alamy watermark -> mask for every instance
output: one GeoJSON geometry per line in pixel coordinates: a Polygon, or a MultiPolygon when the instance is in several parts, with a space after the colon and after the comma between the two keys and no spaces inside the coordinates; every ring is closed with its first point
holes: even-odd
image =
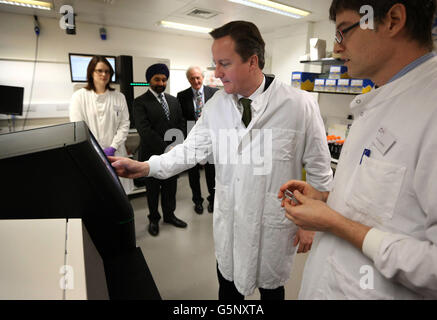
{"type": "Polygon", "coordinates": [[[74,9],[72,6],[68,5],[62,5],[59,12],[63,15],[60,20],[59,22],[60,28],[64,30],[69,29],[73,29],[75,28],[74,21],[74,9]]]}
{"type": "MultiPolygon", "coordinates": [[[[194,137],[190,137],[185,143],[183,147],[178,150],[174,159],[177,164],[195,164],[203,160],[208,157],[208,161],[213,164],[226,165],[247,165],[252,167],[254,175],[266,175],[271,174],[273,158],[273,129],[253,129],[249,132],[244,129],[221,129],[216,132],[212,130],[204,128],[197,128],[194,137]]],[[[176,146],[184,142],[184,135],[182,131],[174,128],[167,131],[164,137],[164,141],[173,141],[166,149],[166,153],[176,146]]],[[[191,129],[192,125],[189,121],[187,127],[191,129]]],[[[281,152],[291,152],[291,150],[281,150],[281,152]]]]}
{"type": "Polygon", "coordinates": [[[374,10],[372,6],[368,5],[363,5],[360,9],[360,14],[364,14],[363,15],[360,20],[360,28],[364,30],[369,29],[373,30],[374,28],[374,10]]]}
{"type": "Polygon", "coordinates": [[[372,266],[368,265],[362,265],[360,269],[360,274],[364,274],[363,275],[360,279],[360,288],[363,290],[373,290],[374,288],[374,270],[372,266]]]}
{"type": "Polygon", "coordinates": [[[60,288],[63,290],[73,290],[74,288],[74,271],[72,266],[68,265],[64,265],[60,268],[59,272],[62,276],[59,281],[60,288]]]}

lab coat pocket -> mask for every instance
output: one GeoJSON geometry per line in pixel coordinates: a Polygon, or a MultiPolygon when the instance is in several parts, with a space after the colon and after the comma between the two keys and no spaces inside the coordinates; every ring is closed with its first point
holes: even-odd
{"type": "Polygon", "coordinates": [[[272,289],[284,284],[289,277],[292,266],[294,253],[296,249],[293,245],[293,239],[297,231],[297,226],[291,221],[285,217],[285,210],[281,207],[281,203],[276,194],[271,193],[267,193],[265,197],[264,210],[262,218],[262,227],[260,237],[260,258],[261,260],[258,279],[263,288],[268,288],[272,289]]]}
{"type": "Polygon", "coordinates": [[[296,147],[297,140],[296,131],[288,129],[272,128],[272,156],[273,160],[287,161],[291,160],[294,156],[294,152],[296,147]]]}
{"type": "Polygon", "coordinates": [[[279,228],[279,229],[296,227],[294,223],[285,216],[285,209],[281,205],[281,200],[277,198],[277,195],[272,193],[267,193],[265,197],[265,202],[263,215],[262,219],[263,225],[268,226],[274,228],[279,228]]]}
{"type": "Polygon", "coordinates": [[[221,212],[226,212],[230,210],[231,206],[229,196],[229,186],[224,185],[220,183],[216,180],[215,194],[215,198],[214,200],[215,204],[220,211],[221,212]]]}
{"type": "Polygon", "coordinates": [[[118,105],[114,105],[113,108],[115,114],[118,118],[122,113],[122,109],[123,110],[122,106],[118,105]]]}
{"type": "Polygon", "coordinates": [[[229,266],[232,262],[232,254],[230,254],[233,249],[233,216],[230,211],[231,207],[229,191],[229,186],[223,185],[216,178],[213,223],[214,244],[217,260],[224,266],[229,266]]]}
{"type": "Polygon", "coordinates": [[[396,202],[399,196],[404,176],[406,171],[406,167],[401,166],[364,156],[361,165],[357,166],[351,180],[349,190],[346,194],[346,204],[350,207],[374,219],[378,222],[381,222],[379,218],[388,219],[392,218],[396,202]]]}

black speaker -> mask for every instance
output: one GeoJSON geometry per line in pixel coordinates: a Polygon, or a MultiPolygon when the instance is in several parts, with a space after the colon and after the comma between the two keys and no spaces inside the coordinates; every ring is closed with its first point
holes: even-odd
{"type": "Polygon", "coordinates": [[[121,56],[116,57],[116,75],[117,81],[120,86],[120,90],[124,95],[126,99],[129,111],[130,121],[130,128],[134,128],[135,126],[134,124],[133,111],[134,91],[133,86],[129,85],[133,82],[133,75],[132,56],[121,55],[121,56]]]}

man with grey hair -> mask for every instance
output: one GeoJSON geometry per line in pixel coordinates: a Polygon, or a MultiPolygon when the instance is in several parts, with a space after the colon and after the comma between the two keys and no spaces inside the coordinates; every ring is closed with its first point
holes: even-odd
{"type": "MultiPolygon", "coordinates": [[[[177,98],[181,106],[183,116],[187,122],[187,132],[184,132],[185,138],[192,127],[189,123],[193,124],[200,118],[203,106],[214,94],[219,89],[203,85],[204,78],[201,68],[197,66],[192,66],[187,69],[186,75],[191,87],[178,93],[177,98]]],[[[200,176],[200,172],[201,164],[197,164],[192,168],[188,170],[189,184],[192,191],[192,200],[194,203],[194,209],[197,214],[203,214],[203,202],[204,200],[201,195],[200,176]]],[[[215,172],[214,164],[208,162],[204,165],[205,171],[205,176],[209,195],[207,199],[208,201],[208,212],[212,213],[214,204],[215,172]]]]}

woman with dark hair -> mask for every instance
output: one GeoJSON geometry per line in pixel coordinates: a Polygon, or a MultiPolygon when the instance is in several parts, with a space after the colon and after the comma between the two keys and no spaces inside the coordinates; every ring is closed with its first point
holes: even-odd
{"type": "MultiPolygon", "coordinates": [[[[125,146],[125,142],[128,134],[130,125],[128,108],[124,95],[110,87],[110,84],[114,71],[107,59],[101,56],[94,56],[89,63],[87,70],[87,86],[75,92],[72,97],[70,107],[70,122],[85,121],[88,126],[107,156],[112,156],[117,155],[127,157],[127,152],[125,146]]],[[[130,179],[120,179],[127,194],[131,192],[133,188],[133,181],[130,179]]]]}

